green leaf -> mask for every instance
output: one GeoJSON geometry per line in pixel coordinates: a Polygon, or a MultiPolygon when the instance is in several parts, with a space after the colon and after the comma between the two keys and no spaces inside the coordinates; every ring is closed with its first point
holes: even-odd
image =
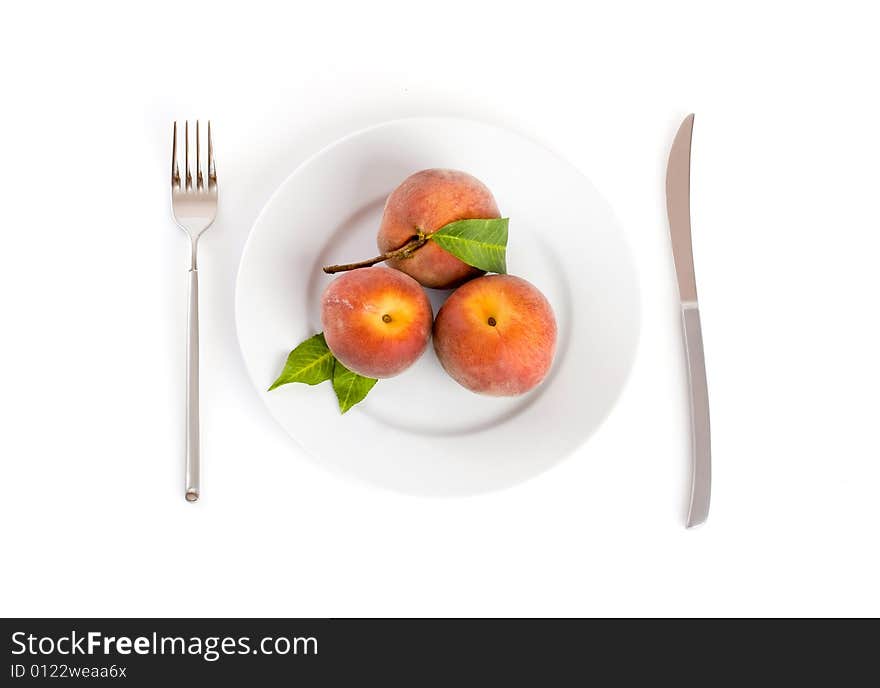
{"type": "Polygon", "coordinates": [[[270,391],[282,385],[293,382],[299,382],[314,385],[332,378],[335,358],[327,346],[323,334],[319,333],[299,344],[289,355],[283,370],[278,378],[270,387],[270,391]]]}
{"type": "Polygon", "coordinates": [[[350,408],[364,399],[378,380],[362,376],[348,369],[337,360],[332,373],[332,384],[337,396],[340,410],[342,414],[346,413],[350,408]]]}
{"type": "Polygon", "coordinates": [[[457,221],[446,225],[429,236],[441,247],[467,264],[489,272],[506,273],[506,247],[508,239],[508,218],[496,219],[469,219],[457,221]]]}

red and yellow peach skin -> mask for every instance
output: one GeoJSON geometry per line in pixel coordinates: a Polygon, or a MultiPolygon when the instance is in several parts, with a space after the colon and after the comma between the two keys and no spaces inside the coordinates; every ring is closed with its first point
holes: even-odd
{"type": "Polygon", "coordinates": [[[383,267],[370,267],[347,272],[333,281],[323,293],[321,315],[324,335],[328,346],[336,358],[349,369],[361,375],[373,378],[388,378],[401,373],[418,359],[426,348],[431,335],[433,315],[431,305],[420,285],[412,278],[399,271],[383,267]]]}
{"type": "Polygon", "coordinates": [[[523,394],[541,383],[550,369],[556,349],[557,327],[552,308],[541,292],[525,279],[509,275],[490,275],[475,279],[458,288],[447,300],[438,312],[434,325],[434,347],[439,360],[451,377],[469,390],[492,396],[513,396],[523,394]]]}
{"type": "MultiPolygon", "coordinates": [[[[444,169],[428,169],[416,173],[407,178],[391,193],[386,202],[377,239],[378,248],[383,254],[400,248],[420,232],[430,234],[452,222],[464,219],[488,219],[500,217],[499,210],[489,189],[475,177],[460,171],[444,169]]],[[[409,274],[424,286],[441,289],[451,288],[483,273],[479,269],[469,266],[431,241],[406,258],[386,261],[389,266],[409,274]]]]}

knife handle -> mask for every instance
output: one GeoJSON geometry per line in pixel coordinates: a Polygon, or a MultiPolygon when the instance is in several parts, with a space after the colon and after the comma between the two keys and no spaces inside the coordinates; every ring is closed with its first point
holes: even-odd
{"type": "Polygon", "coordinates": [[[687,361],[692,447],[692,475],[690,503],[687,524],[688,528],[704,523],[708,516],[711,488],[711,457],[709,404],[704,354],[699,309],[697,303],[686,303],[681,306],[684,341],[687,361]]]}

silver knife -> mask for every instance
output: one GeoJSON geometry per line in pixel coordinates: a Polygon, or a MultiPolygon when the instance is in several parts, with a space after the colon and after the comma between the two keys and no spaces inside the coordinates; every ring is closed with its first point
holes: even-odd
{"type": "Polygon", "coordinates": [[[704,523],[708,517],[711,487],[711,466],[710,427],[707,382],[692,250],[690,214],[690,168],[691,146],[694,115],[690,114],[683,122],[673,142],[668,159],[666,183],[667,208],[673,255],[679,290],[683,333],[687,364],[690,406],[692,467],[690,503],[687,524],[688,528],[704,523]]]}

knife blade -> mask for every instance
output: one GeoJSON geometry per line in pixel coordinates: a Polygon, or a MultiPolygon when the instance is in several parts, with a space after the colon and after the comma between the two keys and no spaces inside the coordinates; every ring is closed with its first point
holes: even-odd
{"type": "Polygon", "coordinates": [[[690,175],[691,149],[694,114],[689,114],[682,123],[673,141],[668,160],[666,183],[667,209],[673,257],[679,290],[683,338],[686,357],[690,412],[692,466],[690,500],[687,522],[688,528],[704,523],[708,516],[711,490],[711,453],[708,390],[692,249],[690,210],[690,175]]]}

